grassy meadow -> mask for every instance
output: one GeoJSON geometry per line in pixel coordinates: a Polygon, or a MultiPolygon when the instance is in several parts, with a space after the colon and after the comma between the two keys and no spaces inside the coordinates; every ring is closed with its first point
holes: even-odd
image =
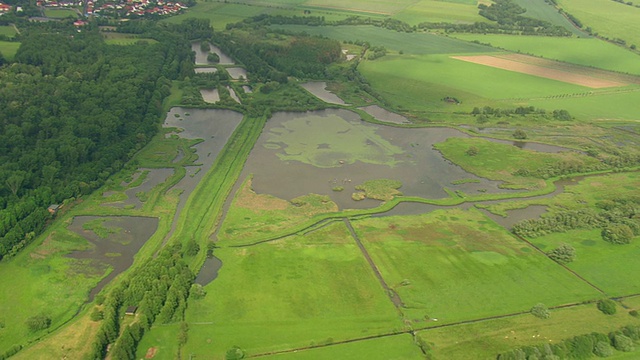
{"type": "Polygon", "coordinates": [[[399,11],[393,15],[393,19],[397,19],[412,25],[417,25],[424,22],[446,22],[463,23],[486,22],[488,20],[478,14],[477,5],[475,0],[448,1],[428,0],[419,0],[399,11]]]}
{"type": "Polygon", "coordinates": [[[45,16],[49,18],[60,19],[69,18],[69,17],[73,18],[77,18],[78,16],[78,12],[72,9],[67,9],[49,8],[45,8],[44,11],[45,16]]]}
{"type": "Polygon", "coordinates": [[[589,36],[586,33],[576,28],[570,21],[557,11],[557,9],[551,4],[545,1],[516,0],[513,2],[527,10],[521,15],[523,16],[546,21],[554,25],[562,27],[572,32],[574,36],[585,37],[589,36]]]}
{"type": "Polygon", "coordinates": [[[354,227],[386,281],[398,294],[405,305],[402,310],[407,318],[412,320],[417,328],[510,313],[526,312],[539,301],[552,306],[592,299],[598,295],[597,291],[523,242],[513,237],[502,228],[474,210],[438,210],[421,216],[389,217],[352,221],[354,227]]]}
{"type": "Polygon", "coordinates": [[[7,36],[5,37],[11,38],[15,36],[16,32],[15,28],[13,26],[9,25],[3,25],[1,26],[0,27],[0,35],[7,36]]]}
{"type": "Polygon", "coordinates": [[[12,60],[17,52],[19,47],[20,47],[20,43],[18,42],[0,41],[0,52],[6,59],[11,60],[12,60]]]}
{"type": "Polygon", "coordinates": [[[236,344],[251,354],[324,344],[355,338],[393,332],[402,328],[402,324],[394,307],[375,277],[343,223],[334,223],[303,236],[295,236],[253,246],[215,249],[215,255],[224,262],[217,279],[205,287],[207,295],[204,299],[190,301],[186,319],[190,324],[189,340],[183,351],[188,354],[221,356],[225,351],[236,344]]]}

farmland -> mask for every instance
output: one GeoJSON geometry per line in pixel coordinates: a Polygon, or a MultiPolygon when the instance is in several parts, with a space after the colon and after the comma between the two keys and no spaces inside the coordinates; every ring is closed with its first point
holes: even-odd
{"type": "MultiPolygon", "coordinates": [[[[640,252],[640,130],[637,106],[640,96],[640,59],[635,52],[576,29],[547,2],[513,0],[530,16],[570,30],[573,36],[526,36],[504,26],[499,34],[477,34],[412,27],[425,22],[496,24],[479,14],[476,0],[329,1],[309,0],[200,1],[183,14],[134,28],[135,20],[100,34],[106,48],[122,51],[171,48],[151,31],[174,30],[175,42],[191,55],[158,67],[163,73],[151,105],[158,130],[146,145],[130,151],[131,158],[104,171],[96,189],[66,200],[46,229],[29,244],[0,261],[0,353],[20,359],[70,358],[229,359],[488,359],[532,345],[574,358],[577,347],[561,345],[577,336],[596,333],[615,359],[639,357],[640,349],[623,353],[615,339],[623,333],[639,348],[640,335],[624,326],[638,327],[640,252]],[[615,313],[606,315],[595,303],[610,300],[615,313]],[[34,319],[49,319],[46,327],[33,327],[34,319]],[[219,97],[205,101],[205,90],[215,91],[219,97]],[[229,63],[243,76],[228,76],[229,63]],[[191,31],[199,36],[180,38],[191,31]]],[[[634,6],[589,0],[580,14],[572,0],[561,0],[558,5],[595,30],[607,24],[584,14],[623,5],[633,15],[634,6]]],[[[35,62],[6,68],[46,74],[35,62]]],[[[58,78],[70,82],[92,74],[59,74],[58,78]]],[[[1,177],[7,195],[17,180],[1,177]]],[[[26,126],[11,131],[45,135],[26,126]]],[[[0,27],[0,35],[13,35],[13,27],[0,27]]],[[[595,357],[596,342],[584,351],[595,357]]]]}

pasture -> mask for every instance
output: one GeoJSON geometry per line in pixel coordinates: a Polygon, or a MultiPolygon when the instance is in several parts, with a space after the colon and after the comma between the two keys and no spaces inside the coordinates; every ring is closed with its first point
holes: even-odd
{"type": "Polygon", "coordinates": [[[295,236],[253,246],[215,249],[215,256],[221,259],[223,264],[217,279],[205,287],[207,297],[189,302],[186,319],[190,325],[189,339],[183,351],[196,356],[219,356],[236,344],[251,354],[292,349],[393,332],[403,327],[395,309],[343,223],[338,222],[301,236],[295,236]]]}
{"type": "MultiPolygon", "coordinates": [[[[524,314],[506,318],[489,320],[470,324],[464,324],[434,329],[428,329],[418,332],[419,336],[431,345],[431,353],[435,359],[467,360],[472,353],[474,359],[490,360],[495,359],[497,354],[522,346],[538,345],[545,343],[554,344],[568,337],[593,332],[605,333],[617,330],[624,326],[632,324],[638,325],[640,321],[630,316],[623,310],[614,315],[604,315],[596,308],[595,304],[591,303],[560,309],[551,309],[549,319],[539,319],[529,314],[524,314]]],[[[637,351],[631,355],[639,356],[637,351]]]]}
{"type": "Polygon", "coordinates": [[[513,237],[502,228],[475,210],[452,209],[435,211],[424,215],[399,217],[387,217],[352,221],[353,225],[386,282],[397,293],[404,304],[402,311],[408,319],[412,319],[414,328],[424,328],[441,324],[511,313],[526,312],[535,304],[541,302],[553,306],[592,299],[598,295],[597,291],[523,242],[513,237]]]}
{"type": "Polygon", "coordinates": [[[591,27],[593,32],[601,36],[606,37],[612,40],[617,39],[621,39],[625,41],[628,46],[633,45],[640,46],[640,23],[637,21],[640,16],[640,8],[613,1],[557,0],[558,4],[566,11],[574,16],[582,22],[584,27],[591,27]]]}

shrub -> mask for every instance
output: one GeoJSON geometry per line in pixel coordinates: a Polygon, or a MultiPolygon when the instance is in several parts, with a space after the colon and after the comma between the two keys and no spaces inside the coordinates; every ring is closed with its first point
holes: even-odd
{"type": "Polygon", "coordinates": [[[541,319],[548,319],[550,315],[547,307],[543,303],[539,303],[536,305],[530,310],[531,314],[541,319]]]}
{"type": "Polygon", "coordinates": [[[474,156],[478,154],[479,153],[479,149],[475,146],[471,146],[467,149],[466,154],[469,156],[474,156]]]}
{"type": "Polygon", "coordinates": [[[575,250],[571,245],[564,244],[559,247],[551,251],[547,254],[551,259],[557,262],[562,264],[566,264],[571,262],[575,260],[576,254],[575,250]]]}
{"type": "Polygon", "coordinates": [[[593,351],[593,353],[599,357],[607,357],[612,355],[613,353],[613,349],[608,342],[600,341],[598,341],[593,351]]]}
{"type": "Polygon", "coordinates": [[[602,299],[597,302],[597,308],[603,313],[608,315],[612,315],[616,313],[616,305],[614,301],[609,299],[602,299]]]}
{"type": "Polygon", "coordinates": [[[602,230],[601,235],[604,240],[613,244],[629,244],[633,236],[633,232],[631,228],[627,225],[623,224],[610,224],[602,230]]]}
{"type": "Polygon", "coordinates": [[[205,297],[206,296],[206,292],[203,287],[202,285],[193,283],[191,287],[190,292],[190,296],[194,299],[200,299],[205,297]]]}
{"type": "Polygon", "coordinates": [[[44,315],[38,315],[31,317],[26,320],[26,324],[29,330],[29,331],[34,332],[46,329],[51,325],[51,319],[48,317],[44,315]]]}
{"type": "Polygon", "coordinates": [[[630,352],[634,350],[635,349],[633,343],[632,339],[624,335],[620,334],[615,334],[613,338],[613,344],[616,350],[626,352],[630,352]]]}
{"type": "Polygon", "coordinates": [[[103,319],[104,317],[103,311],[97,308],[94,308],[90,315],[90,319],[93,321],[99,321],[103,319]]]}
{"type": "Polygon", "coordinates": [[[225,359],[228,360],[237,360],[242,359],[246,356],[243,350],[237,346],[234,346],[226,352],[225,359]]]}
{"type": "Polygon", "coordinates": [[[630,312],[629,310],[629,315],[630,315],[637,318],[640,317],[640,315],[637,310],[631,310],[630,312]]]}
{"type": "Polygon", "coordinates": [[[517,129],[513,134],[513,137],[516,139],[522,140],[527,138],[527,134],[522,130],[521,129],[517,129]]]}

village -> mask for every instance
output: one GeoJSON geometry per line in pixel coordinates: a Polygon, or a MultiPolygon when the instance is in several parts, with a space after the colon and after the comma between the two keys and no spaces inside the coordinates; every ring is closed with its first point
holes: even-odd
{"type": "MultiPolygon", "coordinates": [[[[40,0],[36,2],[37,7],[51,9],[63,9],[76,10],[79,14],[87,17],[94,16],[123,19],[136,18],[151,16],[155,17],[176,15],[184,11],[188,7],[184,4],[179,2],[156,0],[124,0],[106,1],[102,0],[94,1],[90,0],[86,1],[61,0],[63,1],[49,0],[40,0]]],[[[0,2],[0,15],[12,11],[12,6],[0,2]]],[[[18,6],[14,10],[19,13],[22,9],[18,6]]]]}

